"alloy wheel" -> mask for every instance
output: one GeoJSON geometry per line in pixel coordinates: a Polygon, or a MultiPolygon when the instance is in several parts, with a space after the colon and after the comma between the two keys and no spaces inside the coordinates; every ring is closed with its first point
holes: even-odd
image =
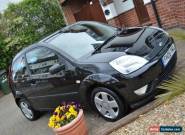
{"type": "Polygon", "coordinates": [[[99,92],[95,94],[94,98],[94,102],[97,109],[103,116],[110,119],[114,119],[118,116],[119,112],[119,107],[117,102],[114,97],[109,94],[105,92],[99,92]]]}
{"type": "Polygon", "coordinates": [[[23,102],[21,102],[20,105],[20,107],[24,115],[29,119],[33,119],[33,113],[31,109],[29,109],[29,107],[27,103],[23,102]]]}

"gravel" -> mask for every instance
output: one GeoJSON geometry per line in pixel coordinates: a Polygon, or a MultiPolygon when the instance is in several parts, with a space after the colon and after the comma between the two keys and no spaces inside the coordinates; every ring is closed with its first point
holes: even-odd
{"type": "MultiPolygon", "coordinates": [[[[131,123],[112,133],[109,135],[148,135],[153,134],[149,132],[149,127],[152,126],[182,126],[183,128],[185,130],[185,93],[180,96],[179,96],[168,102],[167,102],[151,111],[145,114],[140,116],[138,119],[131,123]]],[[[178,134],[179,135],[184,135],[185,133],[185,131],[184,131],[183,132],[178,134]]],[[[161,134],[159,133],[158,133],[159,135],[161,134]]]]}

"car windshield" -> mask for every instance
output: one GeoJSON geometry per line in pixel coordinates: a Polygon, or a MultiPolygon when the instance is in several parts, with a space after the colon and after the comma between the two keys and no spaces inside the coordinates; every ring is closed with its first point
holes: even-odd
{"type": "Polygon", "coordinates": [[[105,41],[116,33],[117,29],[117,28],[104,24],[93,22],[89,23],[77,24],[65,29],[65,28],[59,33],[53,36],[46,40],[44,41],[54,46],[60,50],[61,50],[69,55],[73,58],[75,59],[79,59],[82,57],[92,53],[96,50],[96,48],[103,44],[104,42],[105,41]]]}

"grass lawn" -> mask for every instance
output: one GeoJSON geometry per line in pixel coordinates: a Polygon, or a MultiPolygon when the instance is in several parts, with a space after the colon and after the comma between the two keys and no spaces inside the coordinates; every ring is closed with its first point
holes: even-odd
{"type": "Polygon", "coordinates": [[[171,36],[178,40],[185,40],[185,30],[181,29],[172,29],[168,31],[171,36]]]}

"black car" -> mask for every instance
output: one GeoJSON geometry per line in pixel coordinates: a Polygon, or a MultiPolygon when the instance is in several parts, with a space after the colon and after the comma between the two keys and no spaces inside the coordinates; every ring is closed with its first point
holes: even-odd
{"type": "Polygon", "coordinates": [[[167,76],[175,66],[177,58],[177,54],[174,40],[170,37],[168,33],[161,29],[154,27],[148,27],[117,28],[102,23],[86,21],[82,21],[66,27],[45,38],[39,42],[24,49],[16,55],[12,62],[9,75],[10,86],[16,102],[25,116],[30,120],[35,120],[39,115],[39,111],[51,110],[64,101],[72,101],[79,102],[84,105],[89,106],[96,110],[102,117],[109,121],[114,121],[119,119],[126,114],[129,108],[136,108],[146,103],[154,98],[157,84],[167,76]]]}

